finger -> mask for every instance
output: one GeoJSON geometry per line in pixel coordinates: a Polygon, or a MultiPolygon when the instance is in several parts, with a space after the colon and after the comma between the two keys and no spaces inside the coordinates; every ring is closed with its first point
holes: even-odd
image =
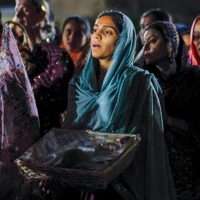
{"type": "Polygon", "coordinates": [[[40,183],[39,181],[39,186],[42,187],[43,185],[43,181],[41,181],[40,183]]]}
{"type": "Polygon", "coordinates": [[[45,187],[47,180],[42,180],[39,184],[40,187],[45,187]]]}

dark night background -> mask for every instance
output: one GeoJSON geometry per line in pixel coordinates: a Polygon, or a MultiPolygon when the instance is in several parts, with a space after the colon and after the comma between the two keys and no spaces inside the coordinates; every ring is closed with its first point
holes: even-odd
{"type": "MultiPolygon", "coordinates": [[[[173,19],[173,22],[191,25],[193,21],[196,16],[200,15],[200,1],[189,0],[168,0],[164,1],[160,0],[96,0],[97,4],[100,1],[105,1],[105,8],[108,9],[119,10],[123,12],[131,18],[135,25],[137,32],[139,29],[139,22],[141,14],[151,8],[155,8],[158,7],[163,9],[171,14],[173,19]]],[[[0,0],[0,9],[5,8],[6,6],[10,7],[11,10],[11,7],[14,13],[15,0],[0,0]]],[[[49,0],[51,6],[52,1],[54,4],[59,1],[57,0],[49,0]]],[[[68,2],[73,0],[62,0],[68,2]]],[[[90,3],[90,0],[85,1],[85,2],[90,3]]],[[[82,9],[86,9],[88,7],[85,4],[86,8],[82,9]]],[[[55,16],[57,15],[56,11],[55,13],[54,11],[55,16]]],[[[90,18],[91,23],[93,22],[92,18],[91,20],[90,18]]],[[[94,19],[97,18],[95,14],[94,19]]],[[[66,16],[67,14],[67,9],[66,11],[66,16]]],[[[88,13],[90,12],[88,9],[88,13]]]]}
{"type": "Polygon", "coordinates": [[[191,26],[191,25],[193,21],[196,16],[200,15],[200,1],[196,1],[192,0],[188,1],[188,0],[159,0],[131,0],[133,1],[127,0],[108,0],[107,2],[111,5],[115,5],[116,7],[121,8],[121,11],[126,13],[135,23],[136,28],[137,30],[140,18],[140,17],[143,13],[151,8],[156,8],[158,7],[166,11],[172,15],[173,22],[178,23],[183,23],[191,26]]]}

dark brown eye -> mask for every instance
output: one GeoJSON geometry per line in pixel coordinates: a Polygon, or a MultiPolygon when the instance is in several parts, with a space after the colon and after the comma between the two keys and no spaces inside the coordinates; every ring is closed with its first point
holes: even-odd
{"type": "Polygon", "coordinates": [[[153,44],[156,43],[157,40],[155,39],[151,39],[149,42],[153,44]]]}
{"type": "Polygon", "coordinates": [[[111,32],[109,31],[105,31],[106,34],[111,34],[111,32]]]}
{"type": "Polygon", "coordinates": [[[66,33],[68,36],[71,35],[72,31],[71,30],[67,30],[66,33]]]}

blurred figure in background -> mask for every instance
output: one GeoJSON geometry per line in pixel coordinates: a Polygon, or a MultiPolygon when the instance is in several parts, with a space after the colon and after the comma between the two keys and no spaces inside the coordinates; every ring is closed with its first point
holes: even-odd
{"type": "Polygon", "coordinates": [[[151,9],[142,14],[140,22],[140,27],[141,27],[137,40],[136,44],[136,48],[134,64],[140,67],[142,67],[144,60],[143,56],[143,52],[142,48],[143,44],[144,31],[147,26],[156,21],[165,21],[172,22],[172,18],[170,14],[163,10],[159,8],[153,8],[155,9],[151,9]]]}
{"type": "MultiPolygon", "coordinates": [[[[91,30],[89,21],[85,18],[81,16],[77,15],[73,15],[75,16],[71,16],[66,19],[63,25],[62,34],[62,43],[60,47],[66,50],[70,55],[73,61],[75,69],[74,71],[74,75],[75,75],[79,74],[82,70],[85,64],[85,62],[90,45],[90,34],[91,36],[90,30],[91,30]]],[[[64,122],[67,111],[66,111],[61,114],[61,123],[63,123],[64,122]]]]}
{"type": "Polygon", "coordinates": [[[193,66],[194,65],[200,65],[200,15],[196,17],[192,25],[191,31],[190,33],[190,37],[191,47],[190,58],[193,66]]]}
{"type": "Polygon", "coordinates": [[[76,16],[71,16],[66,19],[63,25],[62,34],[62,43],[61,48],[65,48],[70,55],[74,63],[75,69],[74,74],[77,74],[83,69],[88,50],[90,46],[90,34],[91,36],[90,29],[90,25],[89,21],[85,18],[81,16],[75,15],[76,16]]]}
{"type": "Polygon", "coordinates": [[[177,25],[177,28],[183,39],[187,48],[188,52],[189,55],[191,50],[190,37],[190,32],[191,28],[189,26],[185,25],[177,25]]]}
{"type": "Polygon", "coordinates": [[[43,33],[43,36],[42,37],[48,41],[53,41],[55,37],[56,29],[55,31],[54,15],[53,11],[51,7],[47,1],[43,1],[46,12],[46,16],[45,18],[41,23],[41,36],[43,33]]]}
{"type": "Polygon", "coordinates": [[[54,127],[60,127],[60,113],[64,112],[67,108],[68,86],[69,81],[73,75],[74,67],[73,63],[68,53],[60,48],[56,45],[46,41],[46,36],[42,30],[43,25],[46,18],[47,9],[45,0],[17,0],[15,9],[16,13],[16,21],[24,26],[26,30],[28,37],[28,45],[30,49],[30,56],[26,59],[29,63],[27,70],[28,75],[31,82],[34,93],[39,114],[40,121],[41,127],[41,134],[42,136],[54,127]]]}
{"type": "Polygon", "coordinates": [[[44,21],[42,22],[41,31],[44,35],[43,37],[47,40],[47,42],[51,41],[53,43],[57,45],[60,45],[61,41],[61,35],[60,31],[56,25],[55,25],[53,9],[52,8],[47,1],[44,1],[44,2],[46,9],[46,17],[44,21]]]}
{"type": "MultiPolygon", "coordinates": [[[[54,40],[56,40],[56,30],[54,20],[54,15],[53,11],[51,7],[47,1],[44,1],[44,6],[46,11],[46,15],[45,19],[41,22],[40,30],[42,38],[42,40],[46,40],[48,42],[50,41],[54,43],[58,43],[54,40]]],[[[23,42],[24,32],[22,28],[20,28],[20,26],[10,22],[16,22],[16,16],[14,16],[12,20],[7,22],[13,33],[15,38],[20,41],[23,42]]],[[[60,44],[60,40],[59,42],[58,46],[60,44]]],[[[22,24],[21,25],[22,27],[22,24]]]]}
{"type": "Polygon", "coordinates": [[[0,12],[0,20],[1,22],[1,17],[2,17],[1,13],[1,9],[0,12]]]}

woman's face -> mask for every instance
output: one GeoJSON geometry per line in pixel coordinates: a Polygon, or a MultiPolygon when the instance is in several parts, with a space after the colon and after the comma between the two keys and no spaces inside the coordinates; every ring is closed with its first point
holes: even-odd
{"type": "Polygon", "coordinates": [[[111,16],[104,16],[100,17],[94,26],[91,40],[91,44],[92,56],[95,58],[102,60],[111,61],[112,56],[114,52],[116,45],[117,42],[119,38],[119,32],[116,26],[113,21],[111,16]]]}
{"type": "Polygon", "coordinates": [[[15,10],[16,22],[17,22],[23,25],[28,31],[31,30],[36,27],[39,26],[40,22],[42,22],[43,21],[45,17],[45,13],[43,12],[39,13],[36,11],[36,7],[33,5],[31,0],[17,0],[16,3],[15,10]]]}
{"type": "Polygon", "coordinates": [[[143,48],[144,54],[144,58],[146,62],[146,64],[156,64],[160,61],[167,58],[167,60],[169,55],[167,46],[163,36],[160,32],[154,29],[149,29],[145,32],[144,37],[144,44],[143,48]]]}
{"type": "Polygon", "coordinates": [[[193,38],[193,42],[196,53],[199,58],[200,58],[200,20],[198,20],[195,25],[194,28],[193,38]]]}
{"type": "Polygon", "coordinates": [[[63,31],[62,37],[62,41],[65,48],[69,53],[78,52],[81,50],[81,46],[82,47],[86,44],[87,40],[88,39],[86,34],[84,32],[85,25],[80,23],[75,20],[70,20],[69,23],[67,23],[63,31]]]}

